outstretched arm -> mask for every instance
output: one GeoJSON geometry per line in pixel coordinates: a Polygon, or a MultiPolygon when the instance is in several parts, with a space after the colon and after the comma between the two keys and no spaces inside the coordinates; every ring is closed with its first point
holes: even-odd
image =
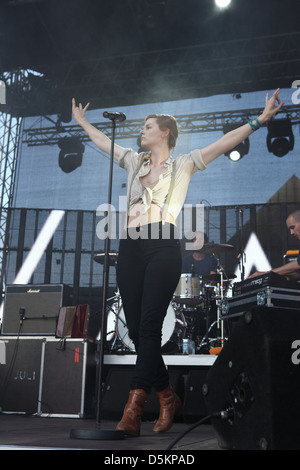
{"type": "MultiPolygon", "coordinates": [[[[86,120],[85,115],[90,103],[89,103],[83,108],[81,103],[76,107],[76,102],[74,98],[72,100],[72,110],[74,118],[78,125],[80,125],[99,149],[108,154],[110,154],[111,150],[111,140],[104,134],[86,120]]],[[[123,148],[115,144],[114,147],[114,158],[118,159],[123,149],[123,148]]]]}
{"type": "MultiPolygon", "coordinates": [[[[248,123],[226,134],[217,141],[201,150],[203,160],[206,165],[216,159],[216,158],[234,148],[252,134],[254,131],[248,123]]],[[[279,98],[279,88],[273,94],[269,100],[269,93],[266,94],[266,104],[263,113],[257,118],[260,125],[264,124],[266,122],[278,112],[284,104],[279,98]]],[[[251,121],[256,128],[257,124],[256,121],[251,121]]]]}

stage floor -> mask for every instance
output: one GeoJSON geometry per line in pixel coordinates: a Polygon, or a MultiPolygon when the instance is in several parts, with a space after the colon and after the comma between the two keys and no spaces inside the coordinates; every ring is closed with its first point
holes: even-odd
{"type": "MultiPolygon", "coordinates": [[[[216,435],[211,424],[202,424],[182,438],[171,450],[167,451],[168,447],[184,432],[194,424],[174,423],[173,427],[166,433],[157,435],[152,432],[154,422],[142,422],[141,435],[138,437],[127,437],[121,440],[101,440],[75,439],[70,437],[71,430],[95,430],[96,422],[92,419],[60,418],[47,418],[35,416],[8,414],[0,414],[0,450],[7,450],[11,451],[20,450],[101,450],[103,458],[111,458],[112,454],[119,456],[123,454],[129,455],[131,450],[134,456],[135,451],[143,451],[143,458],[155,451],[161,453],[174,453],[178,454],[182,451],[184,455],[189,454],[193,455],[201,450],[222,450],[218,445],[216,435]]],[[[100,429],[107,430],[114,430],[116,425],[115,421],[106,420],[101,423],[100,429]]]]}

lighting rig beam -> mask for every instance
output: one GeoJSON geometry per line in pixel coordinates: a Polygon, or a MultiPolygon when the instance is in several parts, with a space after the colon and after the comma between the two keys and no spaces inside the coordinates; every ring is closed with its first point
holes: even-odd
{"type": "MultiPolygon", "coordinates": [[[[263,108],[256,108],[252,109],[237,110],[222,112],[201,113],[176,116],[181,134],[187,134],[223,131],[224,124],[228,122],[239,125],[243,122],[255,117],[263,112],[263,108]]],[[[36,122],[36,127],[31,127],[23,130],[22,142],[30,146],[57,145],[59,140],[64,136],[79,136],[82,142],[88,142],[89,138],[83,130],[77,125],[62,126],[59,132],[56,125],[49,127],[44,127],[42,121],[44,119],[50,120],[46,117],[41,116],[36,122]]],[[[139,134],[140,130],[143,125],[143,120],[134,119],[132,120],[127,119],[119,125],[117,130],[118,138],[136,138],[139,134]]],[[[288,115],[292,125],[300,123],[300,105],[284,106],[284,115],[288,115]]],[[[110,130],[108,122],[97,122],[92,124],[104,133],[108,134],[110,130]]],[[[278,116],[283,113],[283,111],[278,113],[278,116]]]]}

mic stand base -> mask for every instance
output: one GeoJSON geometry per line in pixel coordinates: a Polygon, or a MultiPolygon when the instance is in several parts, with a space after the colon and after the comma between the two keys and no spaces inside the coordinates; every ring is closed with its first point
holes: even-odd
{"type": "Polygon", "coordinates": [[[125,434],[124,431],[118,430],[103,430],[95,428],[96,429],[75,429],[71,430],[70,434],[70,438],[76,439],[97,440],[121,440],[125,438],[125,434]]]}

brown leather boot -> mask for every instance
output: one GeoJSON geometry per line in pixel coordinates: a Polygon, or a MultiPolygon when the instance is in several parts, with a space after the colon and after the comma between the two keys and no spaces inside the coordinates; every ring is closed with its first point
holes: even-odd
{"type": "Polygon", "coordinates": [[[116,428],[118,430],[122,430],[126,435],[131,436],[139,436],[142,418],[142,415],[147,398],[147,393],[142,389],[135,389],[130,391],[129,398],[125,406],[122,419],[118,424],[116,428]]]}
{"type": "Polygon", "coordinates": [[[154,425],[153,431],[158,433],[161,432],[165,432],[172,427],[173,423],[174,416],[178,413],[181,408],[181,401],[170,385],[167,388],[160,392],[157,392],[159,398],[160,404],[160,414],[155,426],[154,425]]]}

